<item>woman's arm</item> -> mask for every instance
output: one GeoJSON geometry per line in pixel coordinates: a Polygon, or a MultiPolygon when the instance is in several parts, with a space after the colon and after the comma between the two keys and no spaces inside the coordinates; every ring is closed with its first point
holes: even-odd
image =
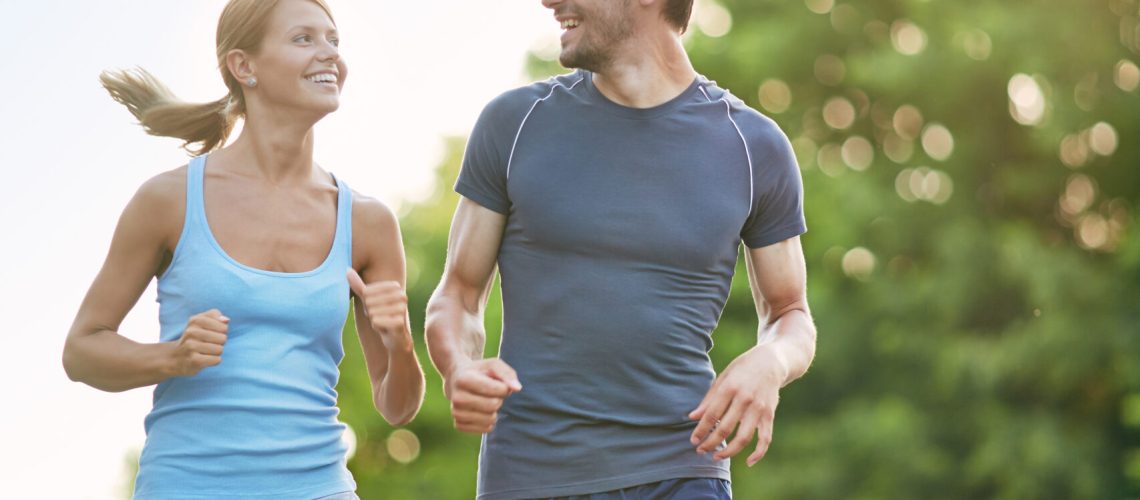
{"type": "Polygon", "coordinates": [[[348,279],[356,296],[354,303],[356,325],[372,386],[374,405],[383,417],[392,425],[402,425],[411,421],[418,412],[424,397],[424,375],[414,349],[407,309],[405,266],[405,257],[398,221],[390,209],[375,199],[355,195],[353,206],[353,257],[355,270],[348,270],[348,279]]]}
{"type": "Polygon", "coordinates": [[[160,272],[177,242],[185,212],[185,169],[181,168],[154,177],[141,187],[122,213],[104,264],[91,286],[70,329],[63,351],[63,364],[69,378],[102,390],[116,392],[155,384],[171,376],[192,374],[204,367],[219,363],[225,328],[224,318],[219,314],[203,313],[192,320],[183,338],[176,342],[156,343],[139,343],[119,335],[117,331],[123,319],[134,305],[152,278],[160,272]]]}

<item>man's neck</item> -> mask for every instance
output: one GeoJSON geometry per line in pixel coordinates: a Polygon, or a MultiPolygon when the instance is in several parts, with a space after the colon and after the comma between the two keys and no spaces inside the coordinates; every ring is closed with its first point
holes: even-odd
{"type": "Polygon", "coordinates": [[[697,75],[678,36],[670,32],[661,32],[650,36],[633,38],[627,41],[612,62],[605,68],[595,72],[593,80],[595,87],[606,97],[617,104],[634,108],[649,108],[666,103],[681,94],[693,81],[697,75]]]}

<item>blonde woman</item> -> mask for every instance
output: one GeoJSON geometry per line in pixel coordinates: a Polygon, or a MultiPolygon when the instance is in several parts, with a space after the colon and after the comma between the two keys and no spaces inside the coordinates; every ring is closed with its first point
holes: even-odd
{"type": "Polygon", "coordinates": [[[335,387],[343,351],[340,334],[354,293],[357,329],[373,387],[374,403],[385,419],[398,426],[411,420],[422,404],[424,380],[412,343],[404,291],[405,264],[398,222],[386,205],[350,191],[344,182],[313,163],[313,125],[337,108],[347,69],[338,52],[338,34],[330,10],[323,0],[230,0],[221,16],[217,34],[217,61],[229,95],[208,105],[183,103],[145,71],[103,73],[102,82],[116,100],[124,104],[151,134],[181,138],[196,156],[187,165],[158,175],[143,185],[122,213],[107,259],[82,304],[67,339],[62,360],[70,378],[110,392],[156,384],[152,410],[145,420],[147,439],[140,461],[134,498],[355,498],[355,483],[345,465],[344,426],[338,422],[335,387]],[[151,279],[157,277],[160,308],[160,343],[134,343],[116,331],[151,279]],[[230,146],[222,147],[236,118],[245,119],[242,133],[230,146]]]}

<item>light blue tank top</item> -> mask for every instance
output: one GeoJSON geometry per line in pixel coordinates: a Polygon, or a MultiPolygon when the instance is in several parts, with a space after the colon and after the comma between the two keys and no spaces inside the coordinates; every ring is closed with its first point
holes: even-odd
{"type": "Polygon", "coordinates": [[[227,255],[215,239],[207,223],[202,194],[206,157],[201,155],[189,163],[185,225],[169,266],[157,283],[162,342],[178,340],[190,316],[215,308],[231,319],[220,365],[205,368],[194,376],[169,378],[155,387],[152,410],[145,419],[146,443],[141,455],[134,499],[193,499],[254,498],[309,499],[356,489],[346,463],[345,426],[338,421],[336,385],[343,353],[341,334],[349,309],[350,297],[344,270],[351,266],[351,191],[339,179],[335,238],[326,260],[313,270],[297,273],[272,272],[243,265],[227,255]]]}

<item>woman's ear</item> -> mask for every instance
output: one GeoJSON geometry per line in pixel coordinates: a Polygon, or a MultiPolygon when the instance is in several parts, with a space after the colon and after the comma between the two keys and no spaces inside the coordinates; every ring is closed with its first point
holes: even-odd
{"type": "Polygon", "coordinates": [[[238,49],[233,49],[228,52],[225,59],[227,68],[231,74],[237,80],[243,85],[250,87],[256,86],[256,82],[255,65],[253,61],[245,51],[238,49]]]}

